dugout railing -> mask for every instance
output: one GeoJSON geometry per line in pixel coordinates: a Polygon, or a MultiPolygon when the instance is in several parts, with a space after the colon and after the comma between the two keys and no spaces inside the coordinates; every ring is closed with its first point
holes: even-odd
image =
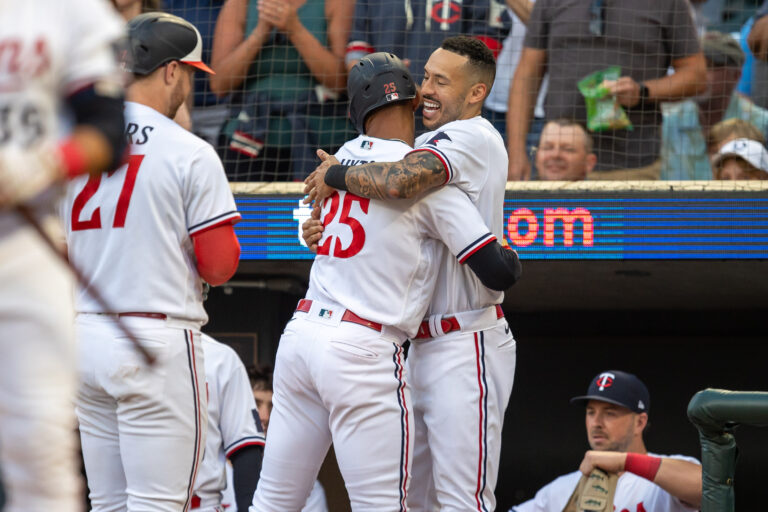
{"type": "Polygon", "coordinates": [[[747,425],[763,427],[768,426],[768,392],[744,392],[713,389],[707,389],[697,393],[691,400],[688,407],[689,420],[697,427],[700,436],[703,477],[703,487],[701,512],[735,512],[735,471],[738,452],[734,432],[739,425],[747,425]]]}

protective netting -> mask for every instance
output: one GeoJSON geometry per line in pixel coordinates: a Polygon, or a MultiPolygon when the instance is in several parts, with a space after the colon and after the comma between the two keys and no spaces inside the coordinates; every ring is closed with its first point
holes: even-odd
{"type": "MultiPolygon", "coordinates": [[[[761,0],[537,0],[383,0],[163,0],[160,8],[183,17],[197,26],[205,41],[204,59],[217,71],[213,78],[198,72],[191,114],[193,130],[217,147],[231,181],[300,181],[317,165],[316,148],[333,151],[357,133],[347,119],[346,68],[370,51],[391,51],[406,60],[418,84],[430,55],[448,35],[467,34],[483,40],[497,55],[497,81],[484,104],[483,115],[497,127],[509,145],[511,180],[645,179],[690,180],[768,178],[768,157],[764,147],[768,124],[768,64],[752,56],[746,40],[759,9],[768,10],[761,0]]],[[[417,134],[424,130],[417,113],[417,134]]]]}

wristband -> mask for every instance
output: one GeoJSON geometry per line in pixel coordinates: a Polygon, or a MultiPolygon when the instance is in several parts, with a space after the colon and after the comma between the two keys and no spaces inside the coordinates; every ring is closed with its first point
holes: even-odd
{"type": "Polygon", "coordinates": [[[630,472],[653,482],[656,475],[659,469],[662,459],[659,457],[635,453],[627,453],[624,467],[625,471],[630,472]]]}
{"type": "Polygon", "coordinates": [[[81,148],[75,142],[70,139],[68,139],[61,143],[58,149],[65,176],[69,179],[72,179],[86,172],[86,160],[81,148]]]}
{"type": "Polygon", "coordinates": [[[324,178],[325,184],[338,190],[348,191],[345,180],[346,174],[350,166],[336,164],[329,167],[324,178]]]}
{"type": "Polygon", "coordinates": [[[645,83],[640,83],[639,101],[635,106],[640,108],[644,108],[650,104],[650,93],[649,89],[645,83]]]}

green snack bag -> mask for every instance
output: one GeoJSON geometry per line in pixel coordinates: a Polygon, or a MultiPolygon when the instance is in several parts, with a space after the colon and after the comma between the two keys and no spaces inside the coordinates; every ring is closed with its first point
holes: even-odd
{"type": "Polygon", "coordinates": [[[597,71],[587,76],[577,83],[578,89],[584,97],[587,109],[587,130],[594,132],[624,129],[632,130],[633,126],[622,106],[619,105],[616,99],[602,83],[607,80],[618,80],[621,75],[621,67],[613,66],[606,69],[597,71]]]}

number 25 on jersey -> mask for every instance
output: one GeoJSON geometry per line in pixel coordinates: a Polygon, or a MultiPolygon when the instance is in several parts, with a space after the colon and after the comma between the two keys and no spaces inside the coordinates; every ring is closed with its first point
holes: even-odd
{"type": "MultiPolygon", "coordinates": [[[[84,187],[76,197],[73,203],[71,218],[72,231],[78,231],[102,228],[100,206],[95,209],[89,219],[81,219],[82,210],[98,191],[103,179],[111,179],[118,171],[112,171],[105,176],[101,175],[90,176],[84,187]]],[[[117,202],[112,228],[124,228],[128,209],[139,169],[145,155],[130,155],[128,161],[123,183],[117,202]]]]}
{"type": "Polygon", "coordinates": [[[344,248],[340,237],[332,235],[328,236],[322,244],[318,246],[317,254],[329,256],[332,243],[334,247],[333,256],[339,258],[351,258],[361,251],[365,243],[366,236],[364,228],[358,219],[350,215],[353,202],[358,202],[361,213],[367,216],[370,200],[362,197],[346,192],[342,201],[341,201],[339,192],[335,192],[325,200],[324,206],[330,202],[329,212],[323,217],[323,225],[325,229],[330,225],[345,224],[351,231],[352,237],[348,247],[344,248]],[[340,201],[342,202],[341,213],[337,218],[340,201]]]}

